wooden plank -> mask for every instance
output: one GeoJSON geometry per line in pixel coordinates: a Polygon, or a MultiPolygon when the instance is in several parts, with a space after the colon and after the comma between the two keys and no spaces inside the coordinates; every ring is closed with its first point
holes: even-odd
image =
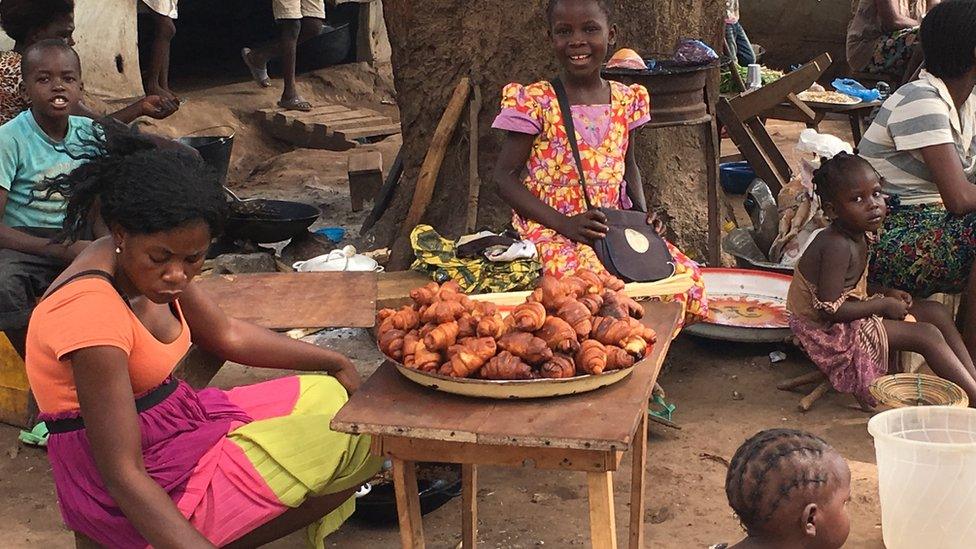
{"type": "Polygon", "coordinates": [[[400,123],[390,124],[364,127],[360,128],[344,130],[338,130],[334,132],[336,136],[350,141],[363,138],[392,135],[400,133],[401,129],[400,123]]]}
{"type": "Polygon", "coordinates": [[[400,529],[401,545],[402,549],[424,549],[425,545],[422,523],[415,463],[394,458],[392,462],[393,468],[393,475],[398,517],[400,529]]]}
{"type": "Polygon", "coordinates": [[[815,120],[817,115],[809,106],[799,99],[795,93],[789,93],[786,97],[788,103],[800,112],[804,118],[804,122],[810,123],[815,120]]]}
{"type": "Polygon", "coordinates": [[[645,545],[644,517],[645,509],[645,490],[647,439],[647,419],[646,414],[641,420],[635,436],[635,440],[632,449],[631,505],[630,510],[629,543],[629,549],[643,549],[645,545]]]}
{"type": "Polygon", "coordinates": [[[208,293],[227,315],[273,329],[348,327],[372,327],[375,321],[376,273],[352,272],[308,272],[225,275],[201,279],[195,282],[204,291],[208,293]]]}
{"type": "Polygon", "coordinates": [[[473,464],[464,464],[462,467],[462,545],[463,549],[476,549],[477,545],[477,466],[473,464]]]}
{"type": "Polygon", "coordinates": [[[306,124],[320,124],[327,125],[330,123],[359,119],[363,119],[375,116],[379,113],[366,110],[358,109],[310,117],[304,117],[295,119],[306,124]]]}
{"type": "Polygon", "coordinates": [[[477,224],[479,195],[481,183],[478,171],[479,147],[479,125],[478,120],[482,105],[482,97],[480,87],[476,81],[473,85],[473,93],[471,102],[469,106],[469,157],[468,161],[469,175],[468,196],[466,222],[466,230],[470,233],[474,232],[477,224]]]}
{"type": "Polygon", "coordinates": [[[338,413],[332,423],[332,428],[344,432],[376,434],[431,440],[469,442],[493,446],[510,446],[611,451],[624,451],[629,447],[640,420],[646,412],[646,405],[670,344],[669,336],[677,326],[681,313],[681,306],[673,303],[646,302],[645,323],[660,335],[649,357],[639,363],[631,375],[615,385],[585,394],[549,399],[514,401],[475,399],[434,391],[413,383],[402,376],[388,363],[381,366],[338,413]],[[567,416],[575,420],[566,422],[567,416]]]}
{"type": "MultiPolygon", "coordinates": [[[[460,441],[427,440],[400,436],[392,436],[384,434],[374,438],[378,443],[373,452],[386,457],[397,457],[408,461],[471,464],[513,467],[532,467],[543,470],[588,471],[604,472],[618,470],[622,453],[599,450],[588,450],[557,448],[541,448],[489,445],[460,441]]],[[[334,421],[333,426],[339,425],[334,421]]]]}
{"type": "Polygon", "coordinates": [[[388,117],[382,116],[371,116],[373,117],[362,118],[332,123],[328,123],[326,127],[329,131],[334,132],[340,130],[347,130],[356,129],[364,127],[379,127],[393,124],[393,120],[388,117]]]}
{"type": "Polygon", "coordinates": [[[284,111],[287,117],[289,117],[294,120],[303,120],[344,113],[353,112],[353,109],[342,105],[328,105],[314,108],[310,111],[305,112],[297,111],[284,111]]]}
{"type": "Polygon", "coordinates": [[[591,538],[591,545],[593,549],[617,549],[617,544],[615,526],[615,515],[613,495],[612,473],[587,473],[589,508],[589,514],[591,538]]]}
{"type": "Polygon", "coordinates": [[[754,91],[742,94],[730,100],[736,110],[745,118],[756,116],[783,102],[789,93],[798,93],[808,88],[822,73],[831,64],[832,60],[829,54],[824,53],[802,67],[754,91]]]}

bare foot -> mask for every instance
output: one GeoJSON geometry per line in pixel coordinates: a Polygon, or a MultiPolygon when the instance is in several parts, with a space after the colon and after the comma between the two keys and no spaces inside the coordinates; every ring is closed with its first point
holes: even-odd
{"type": "Polygon", "coordinates": [[[259,86],[264,87],[270,87],[271,83],[267,69],[267,59],[263,62],[259,62],[253,58],[257,55],[249,48],[243,48],[241,53],[242,59],[251,72],[252,77],[259,86]]]}

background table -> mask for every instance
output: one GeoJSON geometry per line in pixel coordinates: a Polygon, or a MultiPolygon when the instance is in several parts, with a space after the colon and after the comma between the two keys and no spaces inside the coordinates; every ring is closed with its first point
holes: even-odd
{"type": "Polygon", "coordinates": [[[629,547],[643,548],[644,490],[648,401],[670,344],[670,337],[679,322],[681,307],[675,303],[645,303],[645,323],[656,331],[659,339],[649,356],[636,365],[632,374],[617,384],[589,393],[565,397],[509,401],[468,398],[434,391],[413,383],[401,376],[390,362],[381,366],[333,419],[332,428],[338,431],[373,435],[373,452],[392,459],[402,547],[417,549],[425,547],[414,463],[419,462],[461,463],[463,480],[462,515],[464,548],[475,548],[477,537],[477,465],[533,466],[539,468],[587,472],[592,546],[596,549],[617,548],[614,518],[612,473],[618,468],[624,453],[633,446],[629,547]]]}

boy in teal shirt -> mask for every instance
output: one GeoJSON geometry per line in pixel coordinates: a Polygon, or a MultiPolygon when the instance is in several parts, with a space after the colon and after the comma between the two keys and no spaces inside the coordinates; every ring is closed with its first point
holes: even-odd
{"type": "Polygon", "coordinates": [[[65,204],[61,196],[46,197],[40,189],[44,180],[70,171],[84,162],[84,155],[92,153],[93,120],[69,115],[81,100],[83,88],[79,56],[61,40],[46,40],[35,44],[25,51],[22,63],[24,81],[32,107],[0,127],[0,257],[0,327],[22,354],[23,337],[33,307],[53,280],[89,242],[79,242],[67,247],[49,240],[62,228],[65,204]]]}

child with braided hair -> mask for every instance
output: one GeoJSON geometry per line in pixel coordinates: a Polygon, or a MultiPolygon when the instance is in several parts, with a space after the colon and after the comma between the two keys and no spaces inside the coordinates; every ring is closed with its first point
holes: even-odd
{"type": "Polygon", "coordinates": [[[837,391],[853,394],[864,408],[876,404],[869,392],[870,383],[888,372],[890,350],[919,352],[936,374],[959,385],[976,406],[976,367],[948,311],[942,304],[927,300],[915,300],[904,290],[890,289],[878,294],[869,291],[867,282],[869,240],[881,228],[886,211],[881,178],[867,161],[855,155],[843,152],[829,159],[824,157],[812,180],[831,224],[816,234],[798,262],[787,298],[791,329],[804,350],[837,391]]]}
{"type": "MultiPolygon", "coordinates": [[[[733,456],[726,478],[726,492],[729,503],[748,535],[731,549],[772,548],[836,549],[843,546],[850,532],[850,521],[846,507],[850,497],[851,472],[844,458],[824,440],[812,434],[792,429],[773,429],[760,432],[744,442],[733,456]]],[[[725,549],[728,545],[720,544],[713,549],[725,549]]]]}

